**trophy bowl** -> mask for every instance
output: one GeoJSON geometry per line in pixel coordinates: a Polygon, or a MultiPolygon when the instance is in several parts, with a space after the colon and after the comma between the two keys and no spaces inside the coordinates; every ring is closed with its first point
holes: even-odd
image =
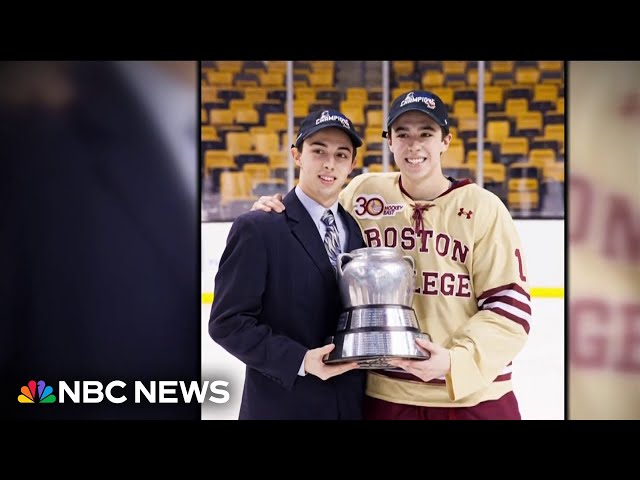
{"type": "Polygon", "coordinates": [[[397,369],[388,363],[389,359],[398,358],[418,360],[426,360],[430,355],[419,349],[415,340],[419,338],[431,339],[428,334],[421,331],[412,304],[415,286],[415,274],[413,258],[407,256],[403,256],[399,250],[382,247],[368,247],[339,255],[337,263],[339,289],[344,308],[339,318],[336,332],[328,341],[335,344],[335,349],[324,357],[324,363],[329,364],[357,361],[360,368],[385,369],[397,369]]]}

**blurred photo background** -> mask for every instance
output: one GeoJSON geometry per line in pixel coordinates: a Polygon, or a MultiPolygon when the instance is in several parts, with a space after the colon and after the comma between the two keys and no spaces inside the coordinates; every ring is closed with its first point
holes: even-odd
{"type": "Polygon", "coordinates": [[[57,390],[58,381],[125,382],[131,389],[135,381],[183,380],[200,382],[200,334],[198,320],[198,171],[197,167],[198,61],[69,62],[5,62],[0,65],[0,366],[0,417],[14,419],[200,419],[199,403],[155,404],[134,404],[132,390],[124,390],[130,401],[118,405],[107,401],[88,404],[25,405],[17,402],[22,387],[31,380],[44,382],[57,390]]]}
{"type": "Polygon", "coordinates": [[[569,419],[640,419],[640,119],[640,62],[573,62],[569,63],[568,151],[570,176],[569,247],[569,360],[568,383],[569,419]]]}

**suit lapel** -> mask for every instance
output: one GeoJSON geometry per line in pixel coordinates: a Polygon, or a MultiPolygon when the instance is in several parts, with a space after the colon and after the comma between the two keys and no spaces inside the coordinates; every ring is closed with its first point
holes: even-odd
{"type": "Polygon", "coordinates": [[[326,250],[319,234],[318,230],[311,217],[298,198],[294,190],[291,190],[283,200],[285,206],[285,210],[292,233],[297,239],[318,268],[325,279],[331,284],[336,284],[336,279],[335,272],[329,260],[326,250]]]}

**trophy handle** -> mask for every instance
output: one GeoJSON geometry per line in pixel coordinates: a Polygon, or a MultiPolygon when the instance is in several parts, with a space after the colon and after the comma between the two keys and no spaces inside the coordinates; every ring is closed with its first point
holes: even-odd
{"type": "Polygon", "coordinates": [[[412,272],[413,270],[415,275],[415,263],[413,257],[409,256],[403,256],[403,259],[407,261],[410,265],[412,269],[412,272]]]}
{"type": "Polygon", "coordinates": [[[342,253],[338,255],[337,262],[337,267],[338,273],[340,277],[343,275],[342,264],[342,259],[344,258],[353,259],[353,255],[352,255],[348,253],[342,253]]]}

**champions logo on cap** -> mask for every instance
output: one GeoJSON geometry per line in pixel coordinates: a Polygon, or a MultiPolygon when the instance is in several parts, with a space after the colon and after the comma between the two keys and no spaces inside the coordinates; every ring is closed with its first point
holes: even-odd
{"type": "Polygon", "coordinates": [[[341,116],[336,114],[330,115],[328,110],[324,110],[321,114],[320,118],[316,120],[315,124],[318,125],[321,123],[329,121],[334,121],[336,120],[342,123],[345,127],[349,129],[351,128],[349,120],[341,116]]]}
{"type": "Polygon", "coordinates": [[[414,96],[414,92],[409,92],[406,96],[404,100],[400,104],[400,108],[408,104],[418,102],[422,102],[429,108],[434,109],[436,108],[436,104],[434,99],[430,97],[423,96],[417,97],[414,96]]]}
{"type": "Polygon", "coordinates": [[[362,146],[362,141],[355,129],[351,121],[337,110],[324,110],[310,113],[301,123],[299,133],[294,145],[292,147],[300,148],[305,139],[323,129],[333,127],[342,130],[348,134],[355,148],[362,146]]]}
{"type": "MultiPolygon", "coordinates": [[[[447,107],[439,97],[431,92],[425,91],[411,91],[398,96],[392,103],[387,122],[387,130],[389,130],[396,119],[403,114],[410,111],[419,111],[425,113],[435,121],[444,130],[445,135],[449,133],[448,114],[447,107]]],[[[387,138],[387,131],[385,131],[382,136],[387,138]]]]}

